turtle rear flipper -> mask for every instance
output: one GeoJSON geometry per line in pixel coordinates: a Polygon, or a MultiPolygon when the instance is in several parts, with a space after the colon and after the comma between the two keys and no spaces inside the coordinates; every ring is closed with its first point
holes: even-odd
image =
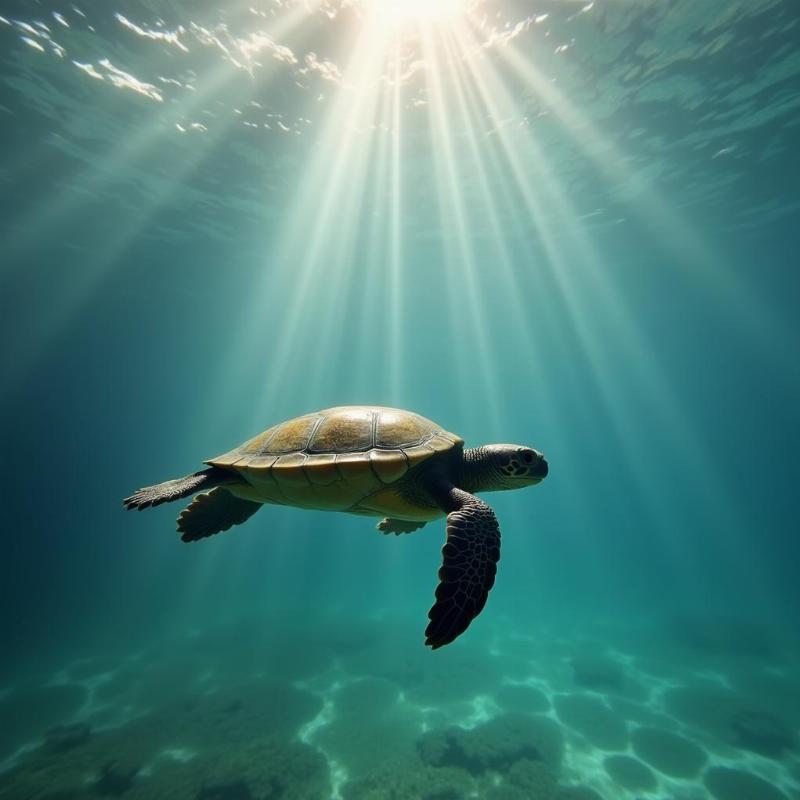
{"type": "Polygon", "coordinates": [[[242,482],[236,473],[213,466],[182,478],[168,481],[155,485],[142,488],[129,497],[125,498],[123,502],[128,510],[136,509],[140,510],[187,497],[202,490],[225,484],[242,482]]]}
{"type": "Polygon", "coordinates": [[[377,529],[387,535],[393,533],[397,535],[414,532],[425,526],[426,522],[422,521],[414,521],[400,520],[392,518],[385,518],[377,524],[377,529]]]}
{"type": "Polygon", "coordinates": [[[261,503],[240,499],[221,487],[217,487],[210,492],[198,494],[189,506],[180,513],[177,522],[177,529],[182,534],[181,539],[185,542],[195,541],[229,529],[234,525],[243,523],[261,508],[261,503]]]}

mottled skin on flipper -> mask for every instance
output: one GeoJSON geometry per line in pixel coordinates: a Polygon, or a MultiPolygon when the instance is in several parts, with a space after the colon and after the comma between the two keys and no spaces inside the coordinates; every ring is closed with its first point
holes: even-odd
{"type": "Polygon", "coordinates": [[[442,505],[449,510],[446,523],[447,537],[442,550],[443,561],[438,573],[439,583],[435,592],[435,602],[428,614],[430,621],[425,632],[427,645],[434,649],[450,643],[464,631],[484,607],[490,590],[493,586],[500,554],[500,529],[493,510],[482,500],[455,487],[442,490],[442,505]]]}
{"type": "Polygon", "coordinates": [[[239,499],[219,485],[209,492],[198,494],[189,506],[179,514],[177,525],[183,542],[195,541],[229,529],[234,525],[243,523],[257,511],[262,508],[262,504],[239,499]]]}
{"type": "Polygon", "coordinates": [[[128,509],[142,509],[196,494],[195,500],[179,514],[178,529],[187,543],[213,535],[245,521],[266,503],[385,517],[376,527],[385,534],[409,533],[446,514],[447,539],[444,546],[435,603],[429,613],[426,642],[434,650],[455,640],[483,608],[495,578],[501,534],[493,510],[474,493],[519,488],[540,482],[549,472],[545,458],[533,449],[517,445],[491,445],[465,450],[461,439],[422,417],[402,410],[368,406],[344,406],[309,414],[273,427],[231,451],[206,462],[209,468],[185,477],[141,489],[123,502],[128,509]]]}

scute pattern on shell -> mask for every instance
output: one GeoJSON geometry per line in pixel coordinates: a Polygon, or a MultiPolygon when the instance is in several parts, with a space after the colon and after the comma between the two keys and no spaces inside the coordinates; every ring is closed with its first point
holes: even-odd
{"type": "Polygon", "coordinates": [[[365,452],[374,446],[374,413],[369,409],[358,409],[347,413],[340,413],[322,414],[318,424],[310,440],[307,444],[307,450],[311,453],[326,453],[365,452]]]}
{"type": "Polygon", "coordinates": [[[390,484],[400,479],[407,471],[436,454],[445,452],[463,443],[461,439],[422,416],[399,409],[367,406],[347,406],[328,409],[296,418],[276,425],[229,452],[205,463],[255,472],[270,472],[278,482],[323,486],[341,480],[360,480],[368,474],[378,478],[382,484],[390,484]]]}

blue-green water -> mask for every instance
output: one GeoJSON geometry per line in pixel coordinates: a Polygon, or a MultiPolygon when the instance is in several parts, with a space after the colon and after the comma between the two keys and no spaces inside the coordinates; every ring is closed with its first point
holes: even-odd
{"type": "Polygon", "coordinates": [[[797,241],[800,182],[800,8],[793,0],[480,1],[440,19],[397,19],[408,4],[316,2],[192,3],[170,0],[106,3],[4,0],[0,12],[0,392],[3,459],[0,570],[0,799],[17,800],[122,797],[128,800],[501,800],[798,800],[800,793],[800,654],[797,523],[800,384],[797,241]],[[383,537],[368,517],[268,506],[242,527],[188,546],[173,531],[180,504],[127,513],[120,501],[137,487],[184,475],[276,422],[351,402],[408,408],[461,435],[468,445],[515,441],[545,452],[551,473],[539,487],[487,495],[504,535],[496,584],[482,613],[456,642],[432,652],[423,643],[446,528],[441,520],[405,537],[383,537]]]}

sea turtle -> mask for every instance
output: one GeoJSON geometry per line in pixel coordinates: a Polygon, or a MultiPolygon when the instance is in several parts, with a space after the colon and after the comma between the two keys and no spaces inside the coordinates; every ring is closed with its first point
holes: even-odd
{"type": "Polygon", "coordinates": [[[548,474],[548,463],[538,451],[520,445],[494,444],[464,450],[462,439],[420,415],[403,410],[373,406],[342,406],[308,414],[276,425],[229,452],[204,462],[210,467],[183,478],[140,489],[123,502],[128,509],[142,509],[199,493],[176,520],[184,542],[197,541],[244,522],[266,503],[385,517],[376,527],[385,534],[409,533],[446,514],[447,535],[437,589],[426,632],[426,644],[435,649],[454,641],[482,609],[495,578],[500,542],[499,526],[492,508],[475,496],[476,492],[522,488],[539,482],[548,474]]]}

